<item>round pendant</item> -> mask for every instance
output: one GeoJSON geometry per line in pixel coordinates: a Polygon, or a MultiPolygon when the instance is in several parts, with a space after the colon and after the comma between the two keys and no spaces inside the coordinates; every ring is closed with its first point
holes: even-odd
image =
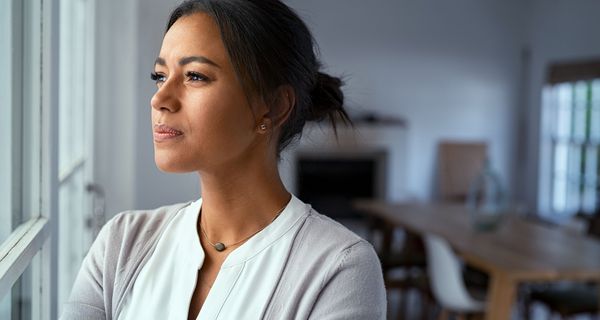
{"type": "Polygon", "coordinates": [[[214,246],[215,249],[220,252],[225,250],[226,248],[226,247],[223,243],[219,242],[217,242],[214,246]]]}

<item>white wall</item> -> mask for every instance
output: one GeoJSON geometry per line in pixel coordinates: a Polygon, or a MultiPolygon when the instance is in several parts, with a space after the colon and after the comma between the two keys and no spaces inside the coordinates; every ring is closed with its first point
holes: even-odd
{"type": "Polygon", "coordinates": [[[135,177],[132,173],[134,166],[135,143],[136,110],[135,106],[138,96],[132,85],[139,80],[134,72],[134,67],[138,51],[135,45],[135,40],[137,36],[137,17],[135,1],[95,1],[96,9],[95,70],[95,83],[96,87],[95,100],[94,128],[95,132],[94,159],[94,170],[95,182],[104,188],[106,199],[106,214],[108,218],[121,211],[133,208],[134,203],[135,177]]]}
{"type": "Polygon", "coordinates": [[[138,101],[136,106],[135,165],[134,173],[136,186],[134,207],[139,209],[146,208],[152,208],[168,204],[191,200],[199,197],[199,179],[197,174],[168,174],[160,172],[155,165],[152,137],[150,99],[156,89],[155,85],[150,79],[150,74],[153,70],[154,62],[158,55],[168,17],[173,8],[182,1],[176,0],[140,0],[138,6],[138,12],[141,17],[138,22],[139,35],[137,41],[138,57],[136,70],[138,101]]]}
{"type": "MultiPolygon", "coordinates": [[[[560,1],[536,0],[481,1],[475,0],[436,1],[432,0],[385,0],[374,2],[354,0],[287,0],[288,4],[295,8],[310,26],[321,49],[322,59],[330,73],[347,76],[347,105],[354,111],[373,111],[406,118],[409,125],[407,143],[407,195],[429,200],[433,194],[437,142],[441,139],[487,140],[491,144],[492,160],[512,190],[526,194],[525,200],[534,205],[537,195],[537,182],[539,95],[546,61],[586,57],[600,53],[600,42],[591,40],[598,34],[600,19],[596,19],[599,3],[595,0],[560,1]],[[523,47],[531,50],[531,65],[523,67],[523,47]],[[583,36],[574,37],[574,32],[583,36]]],[[[125,185],[111,185],[107,189],[115,188],[113,198],[120,201],[114,208],[146,208],[195,198],[199,193],[196,174],[178,175],[160,173],[154,164],[151,136],[149,103],[154,87],[148,77],[159,48],[168,13],[179,1],[144,0],[135,2],[137,16],[129,21],[134,24],[134,34],[117,35],[131,40],[122,50],[106,49],[106,54],[115,55],[114,51],[125,51],[126,60],[114,59],[122,65],[132,62],[128,70],[124,65],[118,78],[127,78],[117,90],[134,92],[135,97],[116,103],[127,108],[124,117],[106,118],[126,134],[106,133],[113,139],[124,139],[104,166],[111,168],[112,181],[122,181],[125,185]],[[130,78],[125,74],[129,69],[133,73],[130,78]]],[[[105,106],[113,102],[110,97],[105,97],[105,106]]]]}
{"type": "Polygon", "coordinates": [[[540,147],[540,131],[544,129],[541,125],[541,91],[545,82],[548,63],[576,61],[581,59],[600,58],[600,1],[594,0],[586,0],[564,1],[533,0],[533,13],[531,17],[531,63],[528,70],[530,75],[529,86],[527,121],[530,125],[528,129],[529,138],[526,145],[527,163],[521,184],[527,197],[528,203],[537,204],[538,191],[540,196],[540,212],[545,213],[544,198],[549,195],[549,183],[546,177],[540,176],[540,171],[549,169],[545,167],[539,167],[540,159],[544,162],[548,156],[547,150],[540,147]]]}
{"type": "MultiPolygon", "coordinates": [[[[297,10],[310,26],[320,47],[323,60],[329,72],[347,77],[347,105],[354,111],[369,110],[406,118],[409,124],[407,148],[407,192],[403,196],[430,199],[432,195],[437,142],[441,139],[485,140],[490,143],[493,161],[507,183],[511,183],[513,168],[512,150],[514,138],[511,125],[519,99],[520,53],[524,41],[522,31],[528,8],[523,6],[521,1],[491,1],[462,0],[450,2],[428,1],[381,1],[376,3],[356,0],[345,1],[293,0],[286,2],[297,10]]],[[[135,208],[146,208],[195,198],[198,193],[198,179],[194,174],[178,175],[160,173],[155,167],[150,133],[149,100],[154,90],[150,81],[145,81],[158,51],[168,12],[178,1],[145,0],[139,3],[138,42],[138,104],[135,135],[135,208]]]]}
{"type": "Polygon", "coordinates": [[[352,0],[288,0],[288,4],[295,8],[310,26],[321,49],[322,59],[330,73],[347,76],[347,105],[354,110],[369,110],[406,118],[409,126],[407,154],[408,196],[429,200],[433,195],[437,143],[442,139],[486,140],[490,144],[492,160],[507,184],[512,183],[515,115],[519,102],[521,52],[524,42],[525,21],[529,13],[528,1],[485,1],[467,0],[445,1],[423,0],[370,1],[352,0]]]}
{"type": "Polygon", "coordinates": [[[166,21],[171,10],[180,1],[140,0],[126,1],[97,1],[97,50],[96,55],[97,83],[95,124],[96,128],[95,165],[95,181],[104,188],[106,195],[106,214],[108,218],[123,210],[149,208],[198,198],[198,179],[193,175],[168,175],[160,173],[154,163],[150,122],[150,98],[156,88],[149,76],[159,49],[166,21]]]}

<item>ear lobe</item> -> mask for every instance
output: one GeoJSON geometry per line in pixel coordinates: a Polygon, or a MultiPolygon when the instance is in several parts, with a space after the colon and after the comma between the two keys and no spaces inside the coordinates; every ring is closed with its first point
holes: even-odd
{"type": "Polygon", "coordinates": [[[271,119],[267,117],[263,117],[257,128],[258,133],[261,134],[266,134],[269,130],[273,129],[272,123],[271,119]]]}

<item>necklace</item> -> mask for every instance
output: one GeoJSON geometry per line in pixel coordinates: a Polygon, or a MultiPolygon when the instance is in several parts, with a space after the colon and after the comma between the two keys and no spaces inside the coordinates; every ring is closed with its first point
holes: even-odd
{"type": "Polygon", "coordinates": [[[213,243],[209,238],[201,223],[200,224],[200,228],[203,234],[207,241],[216,251],[221,252],[225,250],[230,247],[235,246],[245,241],[246,241],[258,233],[263,230],[275,220],[283,211],[286,208],[287,204],[287,202],[277,213],[271,221],[257,231],[239,241],[236,242],[228,245],[223,244],[225,243],[219,242],[213,243]]]}

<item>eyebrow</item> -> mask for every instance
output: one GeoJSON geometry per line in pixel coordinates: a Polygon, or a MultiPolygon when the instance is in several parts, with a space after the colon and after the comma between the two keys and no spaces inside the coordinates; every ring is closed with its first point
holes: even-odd
{"type": "MultiPolygon", "coordinates": [[[[218,64],[211,60],[203,56],[188,56],[190,57],[185,57],[179,60],[179,65],[182,66],[186,65],[193,62],[197,62],[207,64],[220,68],[218,64]]],[[[158,57],[155,61],[155,65],[157,65],[166,66],[166,62],[164,58],[158,57]]]]}

